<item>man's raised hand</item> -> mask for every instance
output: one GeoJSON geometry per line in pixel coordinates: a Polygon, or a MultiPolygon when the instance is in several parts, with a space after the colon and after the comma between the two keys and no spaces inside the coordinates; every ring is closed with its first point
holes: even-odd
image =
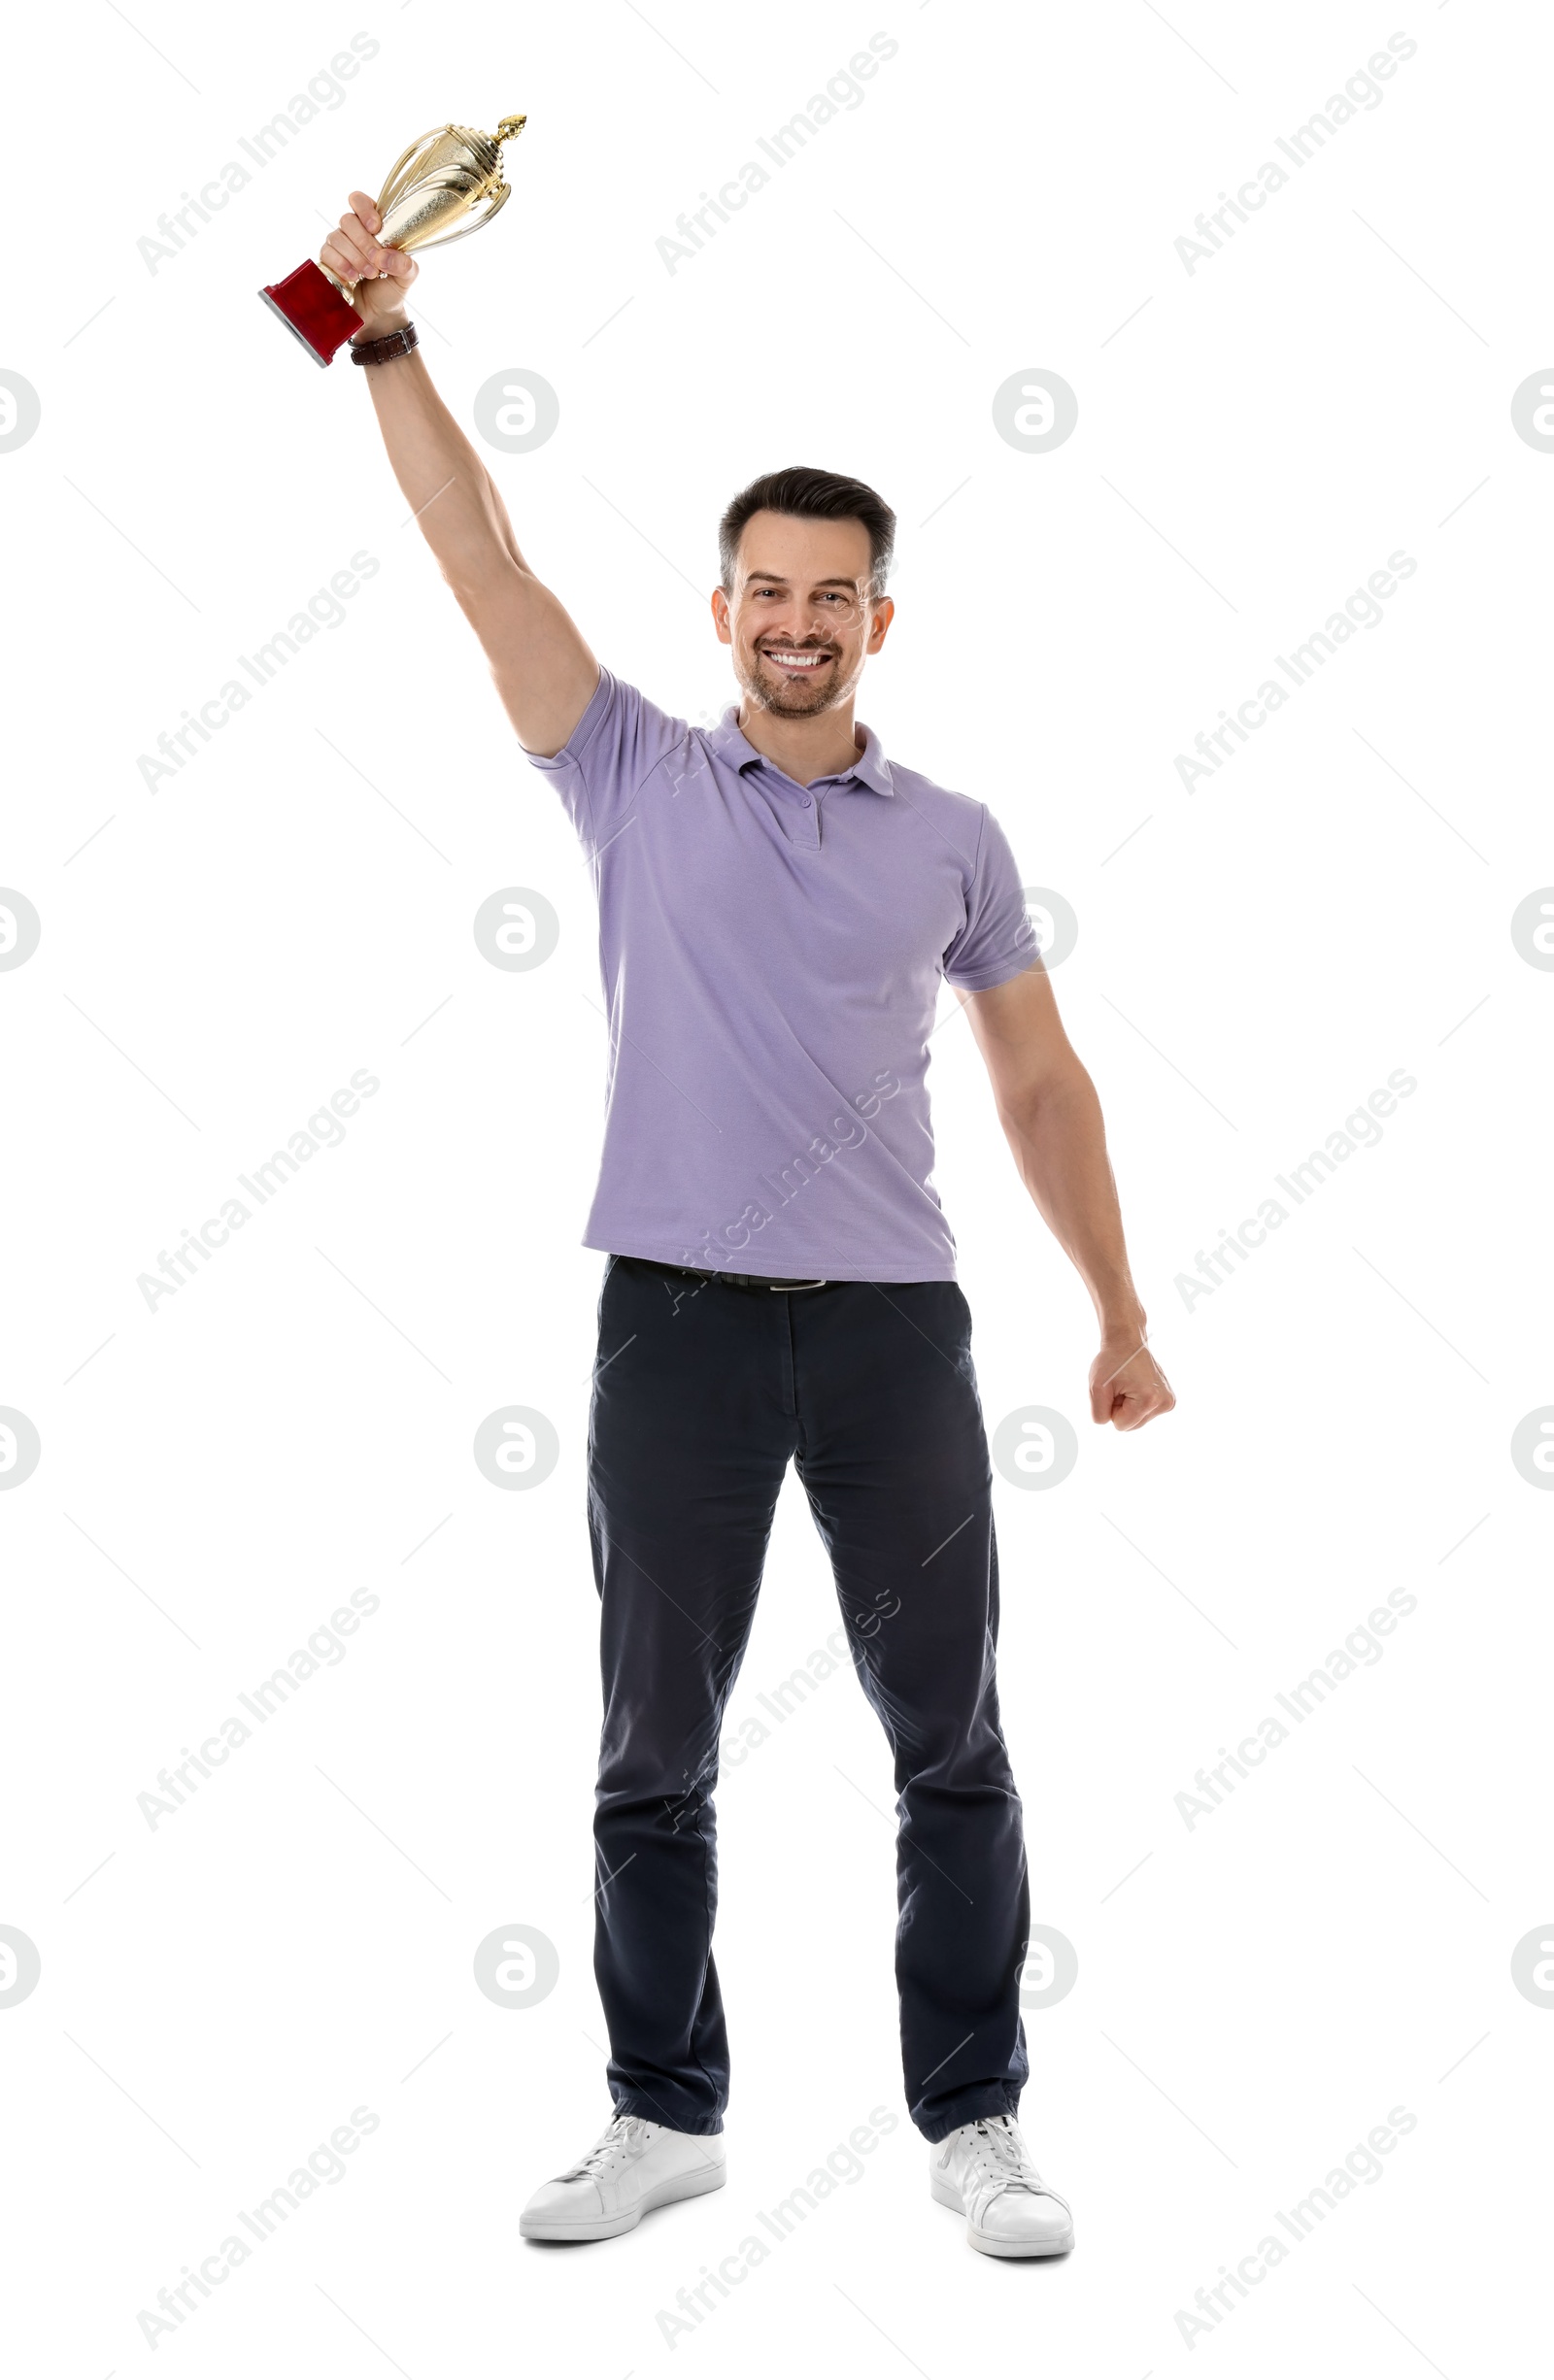
{"type": "Polygon", "coordinates": [[[420,271],[415,256],[377,241],[383,218],[368,193],[356,189],[350,194],[350,209],[321,246],[319,261],[348,286],[349,301],[359,315],[368,333],[379,337],[401,325],[407,318],[406,297],[420,271]]]}

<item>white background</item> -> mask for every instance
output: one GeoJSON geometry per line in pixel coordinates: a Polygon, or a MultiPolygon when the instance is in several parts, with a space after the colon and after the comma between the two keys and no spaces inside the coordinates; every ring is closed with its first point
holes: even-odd
{"type": "MultiPolygon", "coordinates": [[[[246,11],[94,5],[14,30],[5,363],[39,390],[41,428],[0,463],[7,524],[5,883],[41,914],[37,955],[0,979],[9,1133],[1,1400],[35,1423],[42,1460],[0,1504],[7,1863],[0,1918],[38,1945],[41,1983],[0,2016],[14,2365],[82,2380],[146,2363],[138,2317],[360,2105],[379,2129],[154,2355],[200,2374],[714,2370],[1154,2372],[1486,2374],[1521,2368],[1543,2325],[1549,2014],[1512,1985],[1513,1946],[1547,1926],[1547,1500],[1511,1466],[1511,1428],[1554,1397],[1542,1200],[1551,979],[1512,948],[1511,911],[1552,877],[1544,728],[1551,461],[1512,429],[1511,391],[1549,363],[1545,161],[1551,32],[1535,8],[1087,9],[592,7],[246,11]],[[897,620],[859,707],[891,753],[995,806],[1030,883],[1062,890],[1081,923],[1056,989],[1103,1100],[1136,1273],[1179,1411],[1130,1440],[1084,1419],[1089,1303],[1016,1182],[963,1021],[933,1045],[940,1190],[959,1238],[987,1421],[1040,1403],[1080,1426],[1079,1466],[1048,1493],[999,1482],[1004,1715],[1027,1813],[1034,1916],[1076,1947],[1076,1988],[1030,2015],[1027,2136],[1079,2229],[1066,2262],[995,2264],[933,2204],[899,2092],[887,1746],[845,1671],[723,1782],[720,1962],[735,2048],[727,2188],[586,2251],[525,2248],[519,2207],[607,2118],[590,1959],[595,1614],[582,1499],[598,1257],[577,1245],[595,1169],[604,1053],[588,876],[560,809],[528,770],[381,455],[360,373],[318,370],[255,301],[429,120],[529,113],[501,223],[423,266],[416,312],[455,413],[504,369],[545,375],[561,422],[536,453],[488,455],[524,545],[611,667],[692,720],[731,698],[707,614],[720,507],[755,472],[795,460],[861,473],[900,513],[897,620]],[[356,1588],[382,1598],[346,1652],[154,1831],[136,1801],[356,1588]],[[154,1314],[135,1283],[360,1067],[382,1089],[294,1182],[154,1314]],[[654,245],[880,29],[899,51],[733,223],[671,276],[654,245]],[[1188,794],[1172,762],[1401,549],[1417,572],[1247,747],[1188,794]],[[381,565],[331,628],[154,793],[136,763],[359,551],[381,565]],[[1188,1309],[1174,1281],[1399,1067],[1418,1090],[1233,1277],[1188,1309]],[[347,92],[154,274],[136,247],[362,27],[381,45],[347,92]],[[1174,1800],[1396,1588],[1418,1607],[1292,1739],[1190,1830],[1174,1800]],[[1402,29],[1417,53],[1232,241],[1189,275],[1172,245],[1402,29]],[[745,2284],[671,2346],[657,2318],[880,2104],[896,2129],[745,2284]],[[1290,2258],[1191,2346],[1175,2319],[1398,2106],[1417,2126],[1290,2258]],[[479,1422],[515,1402],[552,1418],[561,1459],[532,1492],[499,1493],[470,1456],[479,1422]],[[504,886],[543,890],[562,922],[548,964],[503,974],[475,949],[474,910],[504,886]],[[997,436],[993,391],[1038,366],[1075,387],[1078,429],[1046,454],[997,436]],[[476,1944],[520,1923],[556,1944],[557,1989],[514,2011],[476,1990],[476,1944]]],[[[789,1483],[734,1721],[837,1625],[821,1549],[789,1483]]]]}

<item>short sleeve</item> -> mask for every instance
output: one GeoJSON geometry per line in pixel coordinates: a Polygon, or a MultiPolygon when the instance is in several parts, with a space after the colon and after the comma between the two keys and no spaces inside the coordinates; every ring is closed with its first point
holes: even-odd
{"type": "Polygon", "coordinates": [[[946,979],[959,989],[970,991],[990,989],[1027,971],[1039,956],[1039,942],[1027,911],[1024,892],[1011,847],[991,812],[984,807],[982,831],[966,901],[966,922],[945,952],[942,963],[946,979]]]}
{"type": "Polygon", "coordinates": [[[691,733],[688,723],[661,711],[635,688],[601,667],[597,686],[564,747],[553,756],[525,754],[532,767],[552,776],[578,835],[594,850],[623,827],[643,782],[663,759],[687,746],[691,733]]]}

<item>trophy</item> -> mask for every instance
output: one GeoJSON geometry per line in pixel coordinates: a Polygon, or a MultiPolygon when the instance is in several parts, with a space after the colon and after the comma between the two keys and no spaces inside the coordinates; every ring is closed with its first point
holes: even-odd
{"type": "MultiPolygon", "coordinates": [[[[521,134],[527,117],[522,115],[501,119],[494,137],[451,123],[433,128],[414,142],[392,168],[377,200],[382,225],[376,237],[381,244],[409,251],[444,245],[470,235],[491,219],[510,194],[501,173],[501,147],[521,134]]],[[[351,286],[310,259],[283,280],[260,289],[260,296],[321,366],[327,366],[340,347],[361,327],[362,318],[349,301],[351,286]]]]}

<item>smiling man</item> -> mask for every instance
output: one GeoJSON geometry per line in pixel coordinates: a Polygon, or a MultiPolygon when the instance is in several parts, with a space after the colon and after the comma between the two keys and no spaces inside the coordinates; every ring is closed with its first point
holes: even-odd
{"type": "Polygon", "coordinates": [[[1000,1726],[995,1673],[999,1591],[989,1459],[952,1237],[935,1191],[927,1072],[940,981],[964,1003],[1022,1180],[1091,1292],[1101,1339],[1089,1383],[1094,1421],[1131,1431],[1174,1402],[1144,1340],[1095,1090],[1062,1029],[1006,838],[986,806],[891,759],[853,713],[859,680],[890,632],[894,514],[862,482],[802,467],[757,479],[725,512],[712,625],[729,651],[742,697],[709,732],[694,730],[605,669],[521,553],[495,485],[436,394],[406,321],[415,259],[380,245],[373,201],[358,191],[321,253],[364,318],[356,341],[394,475],[484,652],[521,746],[561,797],[593,865],[612,1048],[602,1164],[584,1243],[606,1254],[589,1443],[589,1518],[601,1614],[604,1712],[596,1813],[596,1973],[609,2029],[613,2118],[591,2149],[529,2199],[520,2227],[533,2240],[589,2241],[627,2231],[653,2207],[722,2187],[729,2052],[712,1943],[716,1890],[713,1793],[721,1721],[747,1643],[780,1483],[794,1463],[830,1559],[856,1673],[891,1742],[898,1796],[896,1968],[906,2105],[930,2148],[930,2194],[964,2215],[971,2244],[997,2257],[1061,2254],[1073,2244],[1068,2206],[1040,2180],[1015,2120],[1029,2066],[1017,1994],[1030,1927],[1022,1814],[1000,1726]]]}

